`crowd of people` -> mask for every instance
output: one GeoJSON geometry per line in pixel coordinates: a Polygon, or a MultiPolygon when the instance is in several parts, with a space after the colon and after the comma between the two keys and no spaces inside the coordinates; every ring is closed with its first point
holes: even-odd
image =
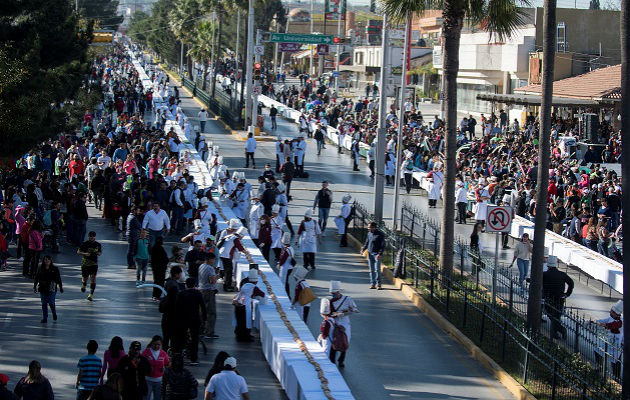
{"type": "MultiPolygon", "coordinates": [[[[277,268],[292,305],[305,322],[315,297],[306,279],[309,268],[314,270],[317,245],[330,213],[332,194],[325,183],[295,232],[287,214],[292,171],[298,176],[302,164],[293,150],[278,167],[279,178],[268,164],[254,189],[241,172],[230,173],[216,147],[205,147],[198,128],[193,128],[179,106],[178,93],[168,86],[168,76],[158,70],[149,71],[160,98],[168,99],[166,107],[153,104],[153,90],[144,88],[125,48],[117,44],[110,53],[97,56],[91,67],[89,85],[105,94],[95,110],[86,110],[80,134],[62,134],[41,144],[17,161],[16,168],[3,171],[3,211],[0,223],[0,244],[3,266],[11,256],[8,246],[15,245],[24,277],[33,280],[33,291],[41,296],[42,324],[48,323],[49,309],[55,322],[60,318],[55,297],[64,291],[63,272],[54,262],[55,255],[72,248],[81,258],[81,292],[88,292],[87,301],[94,301],[99,262],[104,251],[95,231],[86,232],[88,219],[97,213],[127,242],[126,267],[136,271],[136,287],[153,286],[151,296],[161,314],[161,335],[155,335],[144,349],[141,343],[133,340],[125,354],[121,337],[115,337],[101,359],[97,356],[98,344],[92,339],[87,345],[87,355],[78,360],[77,399],[191,399],[197,396],[197,382],[183,364],[187,357],[191,366],[199,365],[198,348],[206,340],[216,339],[217,297],[221,283],[224,292],[236,292],[232,300],[234,333],[237,341],[252,342],[252,307],[255,300],[264,302],[265,294],[258,286],[258,270],[250,269],[245,279],[235,275],[238,261],[249,254],[242,239],[250,237],[268,261],[277,268]],[[166,123],[172,115],[189,139],[196,129],[195,145],[210,168],[209,185],[203,190],[188,171],[194,160],[174,128],[166,123]],[[213,193],[236,215],[220,230],[217,212],[221,206],[213,201],[213,193]],[[303,255],[303,266],[298,265],[292,243],[294,236],[303,255]],[[176,244],[167,252],[166,240],[176,240],[176,244]],[[319,221],[313,220],[314,209],[319,208],[319,221]],[[146,282],[149,267],[154,281],[146,282]]],[[[341,294],[341,282],[333,281],[330,288],[330,298],[322,298],[320,313],[323,319],[320,341],[333,361],[343,367],[350,336],[350,315],[359,311],[352,298],[341,294]],[[335,337],[343,334],[344,340],[335,345],[335,337]]],[[[206,392],[225,400],[236,394],[247,399],[247,386],[236,370],[236,360],[221,351],[206,381],[206,392]]],[[[42,375],[39,361],[31,361],[28,374],[17,383],[13,395],[26,400],[53,399],[52,384],[42,375]]],[[[345,232],[351,215],[350,198],[347,194],[338,222],[342,246],[347,245],[345,232]]],[[[0,394],[9,393],[6,376],[0,375],[0,394]]],[[[300,140],[290,146],[300,150],[300,140]]]]}
{"type": "MultiPolygon", "coordinates": [[[[619,163],[621,159],[621,135],[607,121],[603,121],[598,132],[599,142],[592,145],[577,159],[575,144],[580,138],[579,121],[554,115],[551,133],[551,163],[549,174],[547,224],[549,229],[614,260],[621,260],[621,252],[616,244],[620,238],[621,180],[613,168],[607,167],[606,163],[619,163]]],[[[522,125],[516,118],[511,124],[505,109],[487,116],[481,115],[479,123],[472,115],[462,118],[457,129],[457,193],[458,223],[466,223],[468,217],[483,225],[487,204],[510,205],[518,215],[533,221],[535,216],[535,195],[537,187],[539,120],[530,114],[522,125]]],[[[281,85],[271,95],[275,100],[302,112],[298,124],[301,132],[324,143],[327,127],[337,128],[339,144],[349,142],[347,136],[351,138],[350,155],[355,160],[353,170],[358,170],[360,144],[369,146],[367,153],[371,177],[375,172],[374,160],[379,108],[379,100],[367,96],[354,99],[336,96],[331,87],[324,84],[315,87],[316,81],[307,78],[300,87],[281,85]]],[[[413,189],[412,171],[427,171],[430,206],[435,208],[435,203],[441,196],[445,123],[437,116],[426,119],[410,99],[404,103],[404,122],[400,163],[396,160],[399,126],[399,113],[393,104],[386,117],[387,125],[385,167],[386,184],[393,184],[398,167],[408,193],[413,189]]],[[[339,152],[345,151],[340,144],[339,152]]]]}

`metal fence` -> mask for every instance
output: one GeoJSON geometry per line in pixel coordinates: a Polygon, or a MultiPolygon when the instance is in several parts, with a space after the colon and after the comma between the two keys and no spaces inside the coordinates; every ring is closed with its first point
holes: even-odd
{"type": "MultiPolygon", "coordinates": [[[[550,338],[552,320],[547,316],[541,334],[533,337],[526,331],[524,315],[517,310],[525,308],[517,302],[523,302],[522,289],[511,283],[511,290],[491,290],[492,276],[496,282],[510,282],[510,275],[489,271],[490,267],[483,258],[471,256],[470,249],[460,242],[456,244],[456,252],[464,252],[464,257],[459,257],[459,272],[450,276],[442,273],[433,252],[439,248],[439,229],[429,221],[420,221],[418,216],[412,223],[408,214],[406,232],[393,232],[383,226],[379,227],[386,236],[386,251],[382,259],[385,264],[394,265],[398,252],[404,248],[405,279],[412,285],[443,315],[513,376],[527,387],[538,399],[614,399],[620,394],[619,376],[620,364],[615,362],[614,351],[608,351],[605,344],[601,363],[596,365],[584,361],[582,355],[574,353],[569,336],[575,333],[586,336],[583,327],[577,324],[570,330],[563,315],[563,325],[566,329],[566,339],[557,341],[550,338]],[[412,233],[419,224],[421,236],[409,235],[410,224],[414,225],[412,233]]],[[[351,234],[359,240],[365,240],[368,224],[374,219],[360,204],[355,204],[355,213],[349,229],[351,234]]],[[[577,340],[577,350],[590,351],[580,335],[577,340]]]]}
{"type": "Polygon", "coordinates": [[[201,90],[202,84],[201,79],[194,81],[183,76],[182,81],[184,86],[192,92],[194,96],[198,97],[208,108],[218,115],[231,127],[235,129],[242,129],[243,125],[243,121],[241,116],[243,107],[239,101],[231,97],[220,89],[220,85],[217,85],[214,97],[210,95],[211,83],[207,86],[205,91],[201,90]]]}
{"type": "MultiPolygon", "coordinates": [[[[581,355],[582,359],[601,369],[603,375],[620,383],[620,378],[614,365],[622,352],[621,343],[610,341],[606,330],[594,321],[582,315],[575,309],[564,307],[560,310],[549,304],[545,304],[543,318],[542,333],[567,350],[581,355]],[[560,330],[554,329],[555,321],[560,323],[560,330]],[[551,315],[560,315],[560,318],[554,320],[551,315]]],[[[462,238],[456,238],[454,264],[460,275],[465,275],[476,284],[476,288],[483,287],[490,292],[493,304],[499,302],[508,306],[510,310],[525,318],[527,314],[527,306],[529,294],[529,285],[526,281],[521,284],[518,275],[509,269],[509,265],[499,262],[497,266],[493,257],[484,256],[464,242],[462,238]]],[[[411,246],[421,249],[427,249],[434,255],[439,254],[440,231],[438,222],[406,204],[401,207],[401,232],[408,237],[411,246]]]]}

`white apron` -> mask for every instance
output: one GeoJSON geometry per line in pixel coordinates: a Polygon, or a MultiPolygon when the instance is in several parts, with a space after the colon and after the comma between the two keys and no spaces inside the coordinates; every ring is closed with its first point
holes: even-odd
{"type": "MultiPolygon", "coordinates": [[[[234,299],[245,306],[246,316],[246,328],[251,330],[252,326],[252,296],[255,286],[253,283],[245,283],[241,288],[239,292],[234,299]]],[[[233,326],[236,327],[237,325],[236,316],[233,312],[233,326]]]]}
{"type": "Polygon", "coordinates": [[[293,269],[293,264],[292,266],[291,261],[295,256],[295,252],[293,248],[289,247],[285,250],[289,253],[289,257],[287,257],[286,261],[281,265],[280,266],[280,279],[283,285],[286,283],[289,272],[293,269]]]}
{"type": "MultiPolygon", "coordinates": [[[[342,295],[338,300],[334,301],[331,298],[330,302],[331,306],[331,311],[333,311],[333,307],[335,312],[345,312],[350,311],[357,308],[356,304],[351,297],[342,295]],[[339,307],[339,309],[336,308],[339,307]]],[[[344,326],[347,337],[349,344],[351,337],[351,325],[349,316],[343,316],[332,318],[335,324],[336,325],[344,326]]]]}
{"type": "Polygon", "coordinates": [[[283,246],[281,242],[282,235],[283,231],[282,230],[283,220],[278,216],[270,219],[271,225],[271,237],[272,241],[271,248],[282,248],[283,246]]]}
{"type": "Polygon", "coordinates": [[[249,214],[249,231],[251,239],[257,239],[259,230],[259,220],[261,216],[264,212],[264,206],[260,203],[256,203],[251,206],[249,214]]]}
{"type": "Polygon", "coordinates": [[[441,196],[441,193],[443,181],[443,176],[442,172],[438,171],[434,171],[432,177],[433,175],[433,182],[431,182],[429,186],[429,190],[428,199],[431,200],[439,200],[441,196]]]}
{"type": "Polygon", "coordinates": [[[304,253],[317,253],[317,236],[322,233],[318,223],[317,223],[312,219],[309,221],[303,221],[304,231],[300,235],[299,240],[300,246],[300,250],[304,253]]]}

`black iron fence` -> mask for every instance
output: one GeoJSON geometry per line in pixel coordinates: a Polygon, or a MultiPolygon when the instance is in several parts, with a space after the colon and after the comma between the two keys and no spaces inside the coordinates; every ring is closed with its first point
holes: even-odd
{"type": "Polygon", "coordinates": [[[220,85],[217,86],[213,97],[210,93],[211,89],[211,83],[208,83],[205,90],[200,90],[203,86],[200,78],[194,81],[183,76],[182,81],[184,86],[192,92],[194,96],[198,97],[207,107],[222,118],[228,125],[234,129],[243,129],[242,110],[242,106],[240,102],[236,97],[230,96],[220,89],[220,85]]]}
{"type": "MultiPolygon", "coordinates": [[[[613,399],[618,397],[620,392],[619,378],[620,364],[616,352],[610,350],[610,344],[606,344],[597,359],[599,363],[585,362],[582,352],[594,351],[595,343],[589,349],[584,338],[588,336],[581,325],[568,326],[563,315],[561,326],[558,319],[551,318],[553,311],[547,307],[546,322],[541,333],[533,338],[526,330],[524,314],[518,310],[526,309],[518,302],[527,302],[521,293],[524,289],[511,283],[508,289],[498,289],[499,282],[510,282],[510,275],[491,271],[487,261],[473,253],[461,241],[455,245],[459,259],[458,273],[451,275],[443,274],[434,255],[439,246],[439,230],[429,219],[409,221],[408,214],[406,232],[393,232],[382,226],[386,239],[386,250],[382,261],[388,265],[394,265],[398,252],[404,248],[405,279],[418,290],[420,294],[450,321],[515,378],[521,382],[539,399],[613,399]],[[567,331],[560,329],[563,340],[551,339],[552,325],[556,327],[562,326],[567,331]],[[567,337],[577,332],[577,353],[567,337]],[[414,225],[410,232],[416,232],[416,226],[420,226],[420,236],[409,234],[410,224],[414,225]],[[495,282],[495,291],[491,287],[493,278],[495,282]]],[[[356,204],[356,211],[349,232],[359,240],[364,240],[367,234],[367,225],[374,219],[360,204],[356,204]]]]}

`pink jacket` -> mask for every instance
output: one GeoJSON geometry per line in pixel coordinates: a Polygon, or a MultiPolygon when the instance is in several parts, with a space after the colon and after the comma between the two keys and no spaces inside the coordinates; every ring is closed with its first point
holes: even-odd
{"type": "Polygon", "coordinates": [[[43,236],[39,231],[35,230],[31,230],[29,233],[29,248],[30,250],[41,251],[43,250],[43,236]]]}
{"type": "Polygon", "coordinates": [[[170,362],[168,356],[166,352],[160,349],[159,354],[157,359],[154,358],[150,348],[146,348],[141,354],[148,360],[151,367],[151,373],[147,376],[153,378],[161,378],[164,374],[165,367],[170,366],[170,362]]]}

